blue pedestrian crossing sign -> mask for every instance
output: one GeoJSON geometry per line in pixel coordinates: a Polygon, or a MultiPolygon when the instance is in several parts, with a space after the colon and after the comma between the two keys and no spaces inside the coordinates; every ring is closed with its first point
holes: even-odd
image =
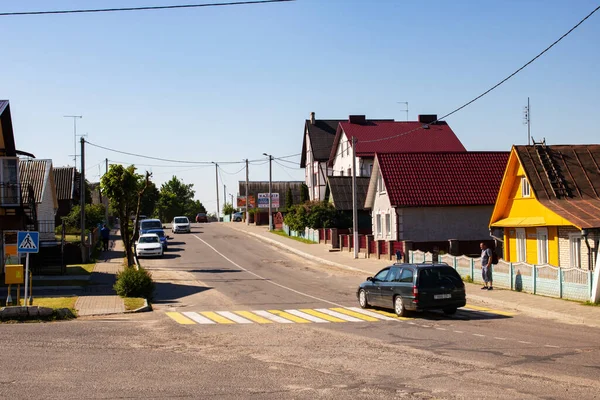
{"type": "Polygon", "coordinates": [[[38,253],[39,249],[39,232],[29,231],[18,231],[17,240],[18,246],[17,251],[20,253],[38,253]]]}

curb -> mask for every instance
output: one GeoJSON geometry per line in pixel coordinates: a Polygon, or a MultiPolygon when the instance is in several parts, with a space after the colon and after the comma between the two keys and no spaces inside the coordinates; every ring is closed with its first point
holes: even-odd
{"type": "MultiPolygon", "coordinates": [[[[576,324],[594,327],[600,327],[600,324],[596,324],[584,318],[574,316],[566,314],[528,306],[524,306],[517,303],[475,295],[468,294],[467,298],[478,302],[496,307],[511,309],[521,312],[529,316],[554,320],[570,324],[576,324]]],[[[368,274],[373,274],[371,272],[327,260],[321,258],[294,248],[277,241],[255,233],[232,227],[230,228],[249,235],[275,246],[286,250],[303,257],[323,264],[355,271],[362,272],[368,274]]]]}

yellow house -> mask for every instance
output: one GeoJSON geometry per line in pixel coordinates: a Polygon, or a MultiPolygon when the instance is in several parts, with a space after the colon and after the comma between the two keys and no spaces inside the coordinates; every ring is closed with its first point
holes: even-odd
{"type": "Polygon", "coordinates": [[[570,267],[592,269],[598,249],[600,236],[600,145],[562,145],[550,146],[543,143],[526,146],[513,146],[490,222],[491,233],[504,242],[504,257],[507,262],[525,262],[538,265],[545,264],[569,268],[570,267]]]}

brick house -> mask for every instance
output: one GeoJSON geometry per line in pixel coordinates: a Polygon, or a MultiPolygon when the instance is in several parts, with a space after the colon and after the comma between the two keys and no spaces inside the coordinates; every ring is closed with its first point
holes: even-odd
{"type": "Polygon", "coordinates": [[[429,152],[425,153],[376,153],[375,160],[364,207],[371,210],[374,240],[409,242],[413,249],[431,251],[436,245],[440,250],[465,253],[476,253],[480,241],[490,239],[488,226],[509,154],[508,152],[429,152]]]}

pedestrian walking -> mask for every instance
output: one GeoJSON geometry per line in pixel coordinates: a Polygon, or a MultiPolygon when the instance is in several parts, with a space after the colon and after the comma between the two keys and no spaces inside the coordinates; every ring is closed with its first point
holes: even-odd
{"type": "Polygon", "coordinates": [[[493,254],[492,250],[483,242],[481,242],[480,247],[482,251],[481,253],[482,269],[482,277],[484,282],[484,286],[480,289],[485,290],[493,290],[492,268],[493,254]]]}
{"type": "Polygon", "coordinates": [[[401,250],[399,248],[398,251],[397,249],[395,253],[396,257],[396,261],[398,262],[401,262],[403,257],[403,254],[401,250]]]}
{"type": "Polygon", "coordinates": [[[103,249],[104,251],[108,251],[109,245],[110,233],[110,229],[104,224],[100,231],[103,244],[103,249]]]}

